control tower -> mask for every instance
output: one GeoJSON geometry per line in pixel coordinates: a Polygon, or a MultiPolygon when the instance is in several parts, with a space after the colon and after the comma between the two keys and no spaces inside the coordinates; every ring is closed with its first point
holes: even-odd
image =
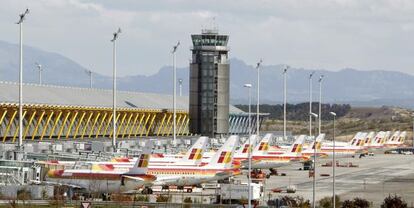
{"type": "Polygon", "coordinates": [[[195,34],[191,35],[193,45],[192,50],[192,59],[190,65],[190,95],[189,100],[190,132],[197,134],[213,137],[220,135],[229,133],[229,83],[230,67],[228,59],[228,53],[229,49],[227,46],[229,35],[220,35],[216,29],[203,29],[201,34],[195,34]]]}

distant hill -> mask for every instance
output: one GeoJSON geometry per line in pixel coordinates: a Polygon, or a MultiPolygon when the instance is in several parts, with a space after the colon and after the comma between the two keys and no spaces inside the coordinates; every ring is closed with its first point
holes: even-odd
{"type": "MultiPolygon", "coordinates": [[[[314,86],[314,100],[317,101],[318,95],[318,78],[322,73],[325,77],[323,84],[323,103],[349,103],[360,106],[378,106],[387,105],[405,107],[414,107],[414,76],[399,72],[385,71],[361,71],[353,69],[344,69],[336,72],[324,70],[312,70],[291,68],[288,73],[288,103],[295,103],[306,102],[308,98],[308,76],[311,71],[315,71],[314,86]]],[[[37,74],[34,63],[38,61],[44,66],[43,81],[48,84],[87,87],[89,83],[84,67],[72,60],[60,54],[48,52],[35,48],[26,46],[24,60],[24,82],[37,83],[37,74]]],[[[118,88],[122,90],[150,92],[172,94],[172,72],[171,67],[163,67],[156,73],[149,76],[138,75],[121,77],[118,80],[118,88]]],[[[235,58],[230,60],[231,66],[230,85],[231,99],[232,104],[247,103],[246,90],[242,85],[246,83],[256,84],[256,70],[252,67],[253,63],[249,65],[235,58]]],[[[261,102],[270,104],[281,103],[283,94],[282,75],[282,65],[264,65],[261,70],[261,102]]],[[[7,81],[17,81],[18,75],[18,45],[0,41],[0,79],[7,81]]],[[[112,88],[111,77],[95,73],[94,78],[94,87],[103,88],[112,88]]],[[[188,96],[188,67],[177,68],[177,77],[183,79],[183,94],[188,96]]],[[[255,100],[255,92],[252,99],[255,100]]],[[[254,93],[256,89],[252,89],[254,93]]]]}

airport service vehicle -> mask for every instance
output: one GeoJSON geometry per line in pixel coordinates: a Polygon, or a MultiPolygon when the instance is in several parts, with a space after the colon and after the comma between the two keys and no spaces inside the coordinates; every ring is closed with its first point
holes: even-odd
{"type": "Polygon", "coordinates": [[[96,164],[89,164],[89,168],[77,169],[48,170],[47,181],[57,184],[88,190],[89,192],[106,193],[123,192],[139,188],[152,183],[156,180],[156,176],[147,173],[148,167],[148,161],[150,156],[150,152],[152,148],[152,142],[147,142],[146,148],[144,150],[136,161],[132,168],[126,170],[106,169],[96,164]]]}
{"type": "MultiPolygon", "coordinates": [[[[227,200],[225,201],[234,200],[244,200],[248,199],[248,184],[244,183],[240,183],[242,184],[220,184],[222,201],[223,200],[227,200]]],[[[263,185],[259,183],[252,183],[250,184],[251,190],[251,199],[254,200],[260,200],[263,194],[262,189],[263,189],[263,185]]]]}
{"type": "MultiPolygon", "coordinates": [[[[267,134],[255,148],[252,153],[252,169],[271,169],[276,168],[287,165],[292,161],[301,161],[309,159],[309,158],[302,156],[301,151],[302,151],[302,147],[305,137],[304,135],[300,135],[292,145],[290,149],[286,152],[282,154],[271,154],[268,152],[269,144],[269,140],[272,136],[267,134]]],[[[242,164],[245,169],[248,165],[247,156],[242,164]]]]}

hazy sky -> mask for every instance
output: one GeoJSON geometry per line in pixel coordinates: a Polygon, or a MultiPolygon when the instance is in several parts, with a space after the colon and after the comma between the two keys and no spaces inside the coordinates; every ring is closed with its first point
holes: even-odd
{"type": "Polygon", "coordinates": [[[336,70],[349,67],[365,70],[379,69],[400,71],[414,74],[414,32],[414,1],[409,0],[254,0],[138,0],[0,0],[0,39],[18,44],[18,27],[15,23],[18,19],[18,15],[28,6],[31,11],[25,23],[25,43],[49,51],[60,53],[93,70],[107,75],[111,74],[112,50],[110,40],[117,27],[121,27],[123,31],[119,38],[118,69],[120,75],[153,74],[161,67],[171,64],[170,50],[178,39],[182,43],[177,54],[178,66],[186,66],[190,57],[190,33],[199,33],[202,28],[211,25],[214,16],[220,32],[230,34],[231,57],[239,58],[253,65],[258,59],[263,58],[265,64],[288,64],[294,67],[317,68],[336,70]]]}

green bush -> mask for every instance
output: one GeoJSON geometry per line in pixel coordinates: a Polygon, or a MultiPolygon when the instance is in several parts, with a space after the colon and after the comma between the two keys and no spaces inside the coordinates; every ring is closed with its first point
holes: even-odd
{"type": "Polygon", "coordinates": [[[365,199],[364,199],[357,197],[352,200],[346,200],[343,202],[341,207],[344,208],[369,208],[371,205],[371,203],[365,199]]]}
{"type": "MultiPolygon", "coordinates": [[[[318,206],[321,208],[329,208],[333,207],[332,204],[332,197],[325,197],[320,200],[319,199],[318,206]]],[[[335,201],[336,207],[340,207],[341,205],[340,197],[337,194],[335,197],[335,201]]]]}
{"type": "Polygon", "coordinates": [[[169,201],[169,197],[164,195],[158,195],[156,199],[156,202],[168,202],[169,201]]]}
{"type": "Polygon", "coordinates": [[[407,208],[407,203],[400,197],[396,195],[392,196],[390,194],[389,196],[385,198],[383,204],[382,202],[381,208],[407,208]]]}

